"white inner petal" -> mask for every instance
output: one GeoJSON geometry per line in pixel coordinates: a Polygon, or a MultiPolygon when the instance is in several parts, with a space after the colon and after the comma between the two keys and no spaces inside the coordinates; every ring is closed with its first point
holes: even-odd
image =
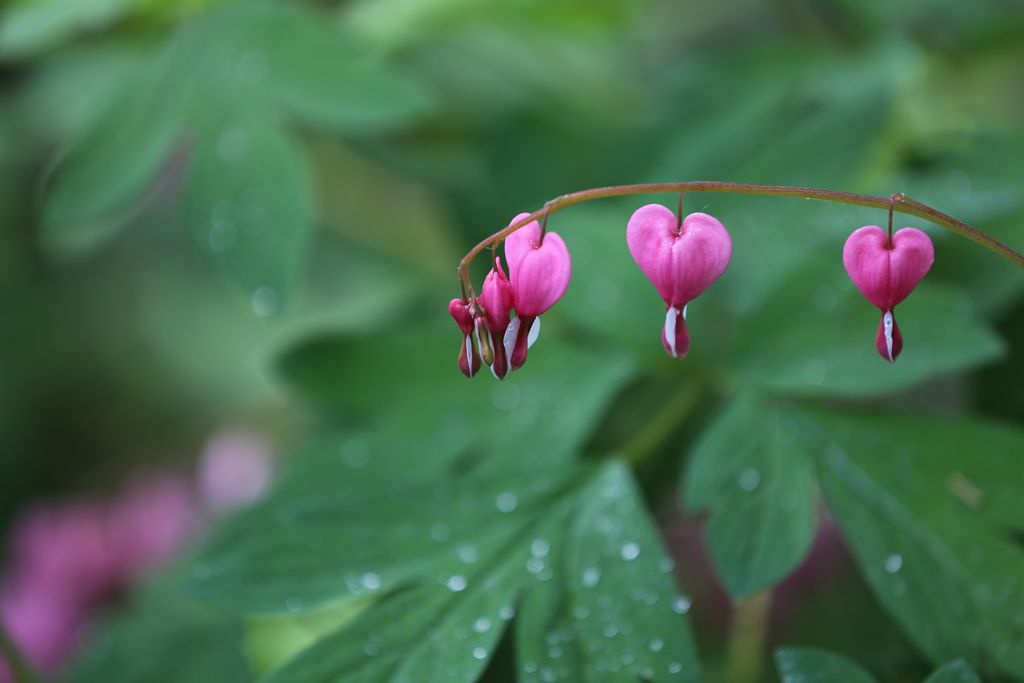
{"type": "Polygon", "coordinates": [[[473,351],[472,340],[471,335],[465,335],[465,348],[467,360],[467,366],[469,370],[470,375],[474,374],[473,359],[473,351]]]}
{"type": "Polygon", "coordinates": [[[679,310],[674,307],[670,307],[666,313],[665,328],[665,335],[669,345],[672,357],[678,357],[676,349],[676,319],[679,314],[679,310]]]}
{"type": "Polygon", "coordinates": [[[512,319],[510,324],[506,330],[504,335],[503,344],[505,349],[507,362],[511,364],[512,355],[521,323],[520,319],[517,317],[512,319]]]}
{"type": "Polygon", "coordinates": [[[687,311],[687,305],[689,304],[684,304],[684,306],[682,312],[682,316],[684,320],[686,319],[687,311]]]}
{"type": "Polygon", "coordinates": [[[886,347],[889,361],[894,362],[893,353],[893,316],[891,311],[885,311],[883,318],[884,333],[886,341],[886,347]]]}
{"type": "Polygon", "coordinates": [[[539,335],[540,329],[540,318],[536,316],[528,334],[527,345],[527,349],[531,348],[536,341],[539,335]]]}

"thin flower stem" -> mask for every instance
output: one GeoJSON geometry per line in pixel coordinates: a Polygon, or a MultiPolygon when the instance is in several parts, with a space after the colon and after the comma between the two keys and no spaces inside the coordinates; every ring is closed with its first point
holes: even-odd
{"type": "Polygon", "coordinates": [[[621,448],[622,455],[628,462],[635,463],[642,462],[661,447],[667,437],[676,430],[696,405],[701,395],[701,386],[696,383],[689,383],[681,388],[665,401],[660,410],[625,444],[621,448]]]}
{"type": "Polygon", "coordinates": [[[705,192],[804,198],[894,211],[921,218],[973,241],[1005,258],[1019,267],[1024,268],[1024,255],[991,236],[936,209],[901,194],[884,197],[810,188],[709,181],[623,185],[589,189],[560,196],[545,203],[543,207],[486,238],[470,250],[458,265],[457,273],[463,285],[473,294],[468,268],[473,259],[486,248],[500,242],[517,229],[539,218],[546,218],[552,214],[573,205],[604,198],[632,195],[666,193],[705,192]]]}
{"type": "Polygon", "coordinates": [[[732,683],[753,683],[761,679],[762,669],[767,656],[766,650],[768,622],[773,592],[769,589],[754,594],[741,600],[735,605],[728,645],[728,680],[732,683]]]}

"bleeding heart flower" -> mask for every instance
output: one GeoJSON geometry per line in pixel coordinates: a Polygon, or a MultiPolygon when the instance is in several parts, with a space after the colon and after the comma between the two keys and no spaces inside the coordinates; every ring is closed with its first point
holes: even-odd
{"type": "Polygon", "coordinates": [[[514,302],[514,296],[512,286],[501,265],[500,258],[496,257],[494,266],[486,277],[478,299],[485,312],[486,329],[482,330],[478,329],[478,338],[489,338],[488,350],[492,359],[488,362],[486,350],[481,349],[481,354],[491,367],[492,372],[497,379],[504,379],[509,371],[508,355],[504,347],[504,338],[511,321],[510,313],[514,302]]]}
{"type": "Polygon", "coordinates": [[[667,311],[663,335],[663,344],[670,357],[685,357],[691,344],[685,322],[686,305],[700,295],[723,274],[730,261],[732,245],[730,235],[718,220],[704,213],[691,213],[680,222],[674,213],[663,205],[652,204],[641,207],[633,214],[627,225],[627,242],[632,256],[666,303],[667,311]]]}
{"type": "MultiPolygon", "coordinates": [[[[551,308],[566,292],[571,276],[571,262],[568,250],[562,238],[555,232],[543,233],[538,222],[534,220],[514,232],[505,240],[505,253],[508,264],[516,318],[509,324],[504,338],[505,349],[513,369],[517,369],[525,363],[527,352],[536,340],[540,327],[539,316],[551,308]]],[[[529,214],[522,213],[513,218],[513,223],[529,214]]]]}
{"type": "Polygon", "coordinates": [[[457,298],[451,300],[448,308],[449,312],[458,325],[463,334],[464,338],[459,354],[458,363],[460,371],[469,378],[473,377],[480,367],[480,357],[478,353],[478,349],[474,346],[472,338],[474,330],[474,317],[470,304],[457,298]]]}
{"type": "Polygon", "coordinates": [[[877,226],[865,226],[854,231],[846,241],[843,252],[844,265],[851,279],[863,295],[883,312],[876,336],[876,348],[881,356],[890,362],[894,361],[901,352],[903,344],[902,336],[894,317],[894,307],[905,299],[929,271],[934,261],[934,247],[929,237],[918,229],[906,227],[894,233],[890,242],[886,231],[877,226]]]}

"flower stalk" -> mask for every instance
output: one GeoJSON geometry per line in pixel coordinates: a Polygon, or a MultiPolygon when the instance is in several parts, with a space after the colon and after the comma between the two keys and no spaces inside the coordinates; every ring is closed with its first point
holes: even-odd
{"type": "Polygon", "coordinates": [[[969,239],[1003,257],[1018,267],[1024,268],[1024,255],[989,235],[934,208],[900,193],[884,197],[802,187],[766,185],[711,181],[691,181],[672,183],[636,184],[595,188],[563,195],[549,201],[539,210],[522,216],[504,228],[487,237],[469,251],[458,264],[457,272],[461,287],[475,297],[468,270],[474,258],[486,249],[499,243],[519,228],[541,218],[545,220],[552,214],[573,205],[604,198],[633,195],[667,193],[703,192],[803,198],[887,210],[917,217],[969,239]]]}

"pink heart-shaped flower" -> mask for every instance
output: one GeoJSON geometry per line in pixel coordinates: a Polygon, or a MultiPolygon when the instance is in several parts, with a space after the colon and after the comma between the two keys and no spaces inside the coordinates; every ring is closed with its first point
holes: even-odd
{"type": "Polygon", "coordinates": [[[640,208],[631,217],[627,226],[627,242],[632,256],[668,306],[680,309],[702,293],[721,276],[730,262],[732,245],[730,235],[718,220],[704,213],[690,213],[680,224],[675,214],[663,205],[651,204],[640,208]]]}
{"type": "MultiPolygon", "coordinates": [[[[571,262],[568,250],[563,240],[557,233],[548,232],[542,236],[540,225],[536,220],[518,229],[505,239],[505,252],[514,298],[514,307],[517,314],[521,318],[538,316],[550,309],[566,292],[571,278],[571,262]]],[[[512,223],[530,214],[522,213],[514,218],[512,223]]]]}
{"type": "Polygon", "coordinates": [[[886,231],[877,226],[865,226],[854,231],[846,241],[843,251],[843,263],[851,279],[864,296],[882,311],[890,311],[907,297],[929,271],[934,261],[934,248],[930,238],[923,232],[909,226],[894,233],[890,245],[886,231]]]}
{"type": "Polygon", "coordinates": [[[894,362],[903,348],[903,338],[894,316],[894,308],[908,296],[928,272],[934,262],[934,248],[929,237],[921,231],[911,227],[906,227],[894,233],[890,242],[886,231],[877,226],[864,226],[853,232],[844,244],[843,257],[844,266],[858,290],[882,312],[875,343],[877,353],[890,362],[894,362]]]}

